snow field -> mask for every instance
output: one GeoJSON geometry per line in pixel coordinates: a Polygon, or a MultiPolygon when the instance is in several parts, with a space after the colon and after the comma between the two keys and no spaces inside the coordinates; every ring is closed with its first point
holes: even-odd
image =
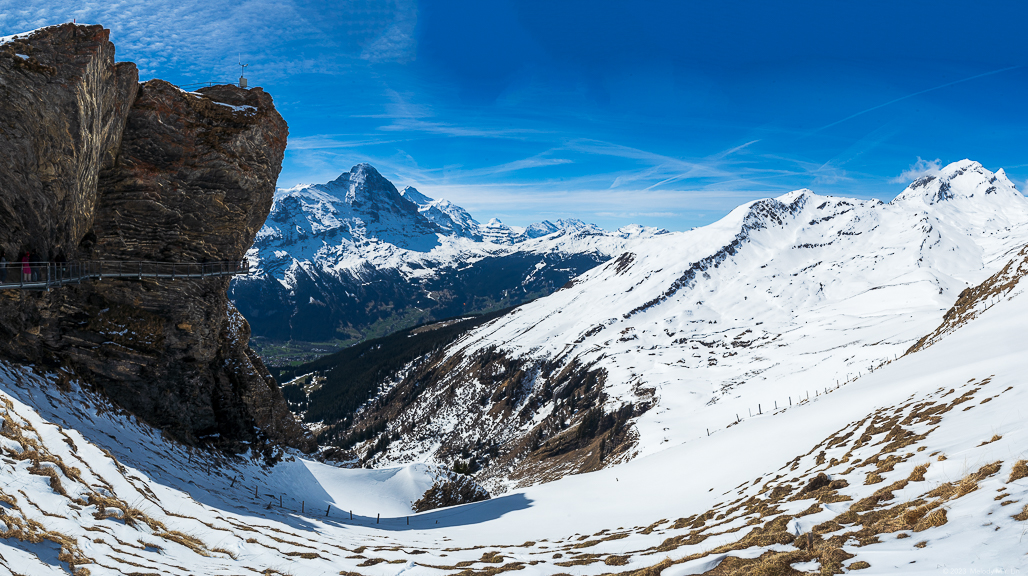
{"type": "MultiPolygon", "coordinates": [[[[1028,401],[1022,320],[1028,316],[1028,300],[1019,289],[926,350],[904,357],[831,393],[609,469],[506,494],[487,502],[413,515],[409,530],[401,506],[429,480],[417,467],[400,470],[343,470],[294,459],[269,469],[242,461],[214,462],[208,475],[208,458],[163,441],[157,433],[104,408],[84,391],[57,392],[53,383],[20,368],[5,367],[1,378],[7,418],[21,429],[20,436],[4,425],[3,491],[18,504],[4,513],[40,523],[44,531],[74,539],[92,574],[121,573],[130,562],[160,573],[237,573],[245,567],[289,573],[448,574],[464,569],[520,563],[522,574],[602,574],[703,555],[668,567],[663,574],[697,573],[727,559],[796,553],[792,544],[739,545],[741,538],[785,515],[793,517],[780,523],[789,535],[814,532],[885,488],[892,487],[883,507],[940,498],[924,496],[999,462],[998,470],[977,480],[975,490],[942,501],[946,523],[918,530],[918,523],[861,540],[857,535],[837,547],[850,555],[842,563],[868,562],[876,573],[906,574],[951,569],[1024,569],[1022,542],[1025,522],[1013,519],[1027,501],[1028,477],[1008,482],[1015,462],[1028,458],[1028,435],[1018,409],[1028,401]],[[365,507],[389,509],[380,525],[368,513],[355,521],[266,507],[268,497],[285,493],[320,504],[364,501],[365,507]],[[67,497],[57,494],[46,477],[29,472],[29,461],[13,459],[14,436],[28,438],[45,452],[78,469],[81,481],[58,473],[67,497]],[[77,504],[94,492],[163,524],[164,531],[139,521],[130,526],[116,508],[77,504]],[[789,500],[821,471],[848,485],[815,498],[789,500]],[[926,463],[923,479],[895,487],[926,463]],[[775,488],[787,484],[792,492],[774,501],[775,488]],[[888,451],[889,443],[911,438],[915,441],[888,451]],[[263,498],[252,498],[255,482],[263,498]]],[[[34,544],[9,537],[0,542],[6,569],[25,574],[65,573],[59,546],[46,539],[34,544]]],[[[860,523],[840,522],[840,530],[816,534],[821,540],[859,531],[860,523]]],[[[806,559],[793,565],[816,571],[820,564],[806,559]]]]}

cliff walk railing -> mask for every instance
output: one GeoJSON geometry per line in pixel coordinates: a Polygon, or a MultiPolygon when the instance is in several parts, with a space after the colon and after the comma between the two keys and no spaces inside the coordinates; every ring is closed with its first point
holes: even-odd
{"type": "Polygon", "coordinates": [[[78,284],[85,280],[101,280],[107,278],[138,279],[198,279],[223,276],[245,275],[249,273],[249,264],[248,260],[187,263],[175,263],[151,261],[123,261],[97,260],[92,261],[58,262],[10,262],[5,266],[0,266],[0,289],[48,290],[70,284],[78,284]]]}

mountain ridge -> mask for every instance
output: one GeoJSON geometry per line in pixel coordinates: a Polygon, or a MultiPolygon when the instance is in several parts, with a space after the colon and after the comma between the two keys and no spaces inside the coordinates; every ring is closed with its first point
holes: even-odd
{"type": "Polygon", "coordinates": [[[816,195],[807,189],[745,204],[710,226],[638,243],[618,257],[581,275],[563,290],[521,306],[509,314],[465,334],[415,374],[396,385],[411,395],[401,408],[387,406],[358,415],[350,426],[358,431],[388,415],[386,431],[404,429],[404,436],[374,462],[445,461],[469,450],[483,467],[477,478],[494,492],[649,454],[764,407],[790,402],[803,390],[790,390],[800,373],[824,381],[848,380],[901,354],[938,324],[959,293],[993,274],[1028,241],[1028,201],[1014,187],[967,160],[944,167],[933,181],[915,181],[893,203],[816,195]],[[622,423],[621,411],[631,406],[629,437],[600,425],[586,436],[574,432],[592,417],[622,423]],[[666,411],[689,414],[671,427],[664,423],[666,411]],[[946,182],[950,191],[939,201],[937,191],[946,182]],[[457,381],[472,383],[452,393],[457,381]],[[588,461],[589,454],[601,454],[600,461],[588,461]],[[603,463],[603,454],[617,456],[603,463]]]}
{"type": "Polygon", "coordinates": [[[255,335],[271,341],[327,341],[323,349],[386,334],[421,323],[469,313],[487,313],[547,294],[635,242],[667,231],[642,227],[629,227],[610,233],[575,219],[548,221],[521,228],[511,228],[494,219],[483,226],[465,210],[445,200],[431,199],[410,186],[400,191],[368,164],[359,164],[330,183],[277,189],[270,215],[248,254],[252,276],[235,280],[231,286],[233,301],[250,321],[255,335]]]}

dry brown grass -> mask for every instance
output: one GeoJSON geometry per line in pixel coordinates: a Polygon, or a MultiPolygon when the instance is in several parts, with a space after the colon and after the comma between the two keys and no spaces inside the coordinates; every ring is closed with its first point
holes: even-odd
{"type": "Polygon", "coordinates": [[[597,554],[584,554],[567,561],[561,562],[557,562],[556,565],[566,567],[582,565],[587,565],[601,561],[601,555],[597,554]]]}
{"type": "Polygon", "coordinates": [[[956,482],[944,483],[926,494],[927,496],[940,498],[946,500],[961,497],[978,489],[979,482],[984,479],[995,474],[1001,469],[1002,464],[1001,460],[993,463],[983,466],[977,471],[956,482]]]}
{"type": "Polygon", "coordinates": [[[984,446],[993,442],[999,441],[1002,437],[1002,436],[994,434],[992,438],[990,440],[984,441],[980,444],[979,443],[978,447],[984,446]]]}
{"type": "Polygon", "coordinates": [[[1021,512],[1017,514],[1012,516],[1015,520],[1022,521],[1028,521],[1028,503],[1023,508],[1021,512]]]}
{"type": "Polygon", "coordinates": [[[167,540],[175,542],[188,548],[198,555],[206,557],[210,557],[210,551],[206,545],[199,539],[193,536],[177,531],[165,531],[156,535],[167,540]]]}
{"type": "Polygon", "coordinates": [[[489,552],[485,552],[482,556],[478,561],[484,563],[502,563],[504,559],[500,552],[494,551],[489,552]]]}
{"type": "Polygon", "coordinates": [[[866,485],[871,485],[883,482],[884,480],[883,476],[877,472],[868,473],[864,483],[866,485]]]}
{"type": "Polygon", "coordinates": [[[623,566],[628,564],[629,558],[630,557],[626,556],[613,555],[607,557],[604,561],[605,564],[609,566],[623,566]]]}
{"type": "Polygon", "coordinates": [[[925,463],[915,467],[908,478],[909,481],[914,482],[919,482],[924,481],[924,476],[929,466],[929,463],[925,463]]]}
{"type": "Polygon", "coordinates": [[[5,539],[12,538],[37,545],[45,540],[61,546],[57,559],[68,564],[72,574],[76,576],[89,576],[89,570],[78,566],[85,564],[93,564],[93,560],[85,556],[79,547],[76,539],[59,532],[48,530],[40,523],[31,519],[26,519],[10,514],[6,514],[2,517],[7,530],[0,530],[0,538],[5,539]]]}
{"type": "Polygon", "coordinates": [[[1028,460],[1019,460],[1014,464],[1007,482],[1012,482],[1028,476],[1028,460]]]}
{"type": "Polygon", "coordinates": [[[929,513],[917,523],[912,531],[919,532],[935,527],[943,525],[947,523],[947,516],[945,508],[937,508],[929,513]]]}
{"type": "Polygon", "coordinates": [[[659,576],[663,570],[673,565],[674,563],[670,558],[666,558],[657,564],[629,572],[623,573],[622,576],[659,576]]]}
{"type": "Polygon", "coordinates": [[[869,568],[871,566],[868,562],[864,561],[856,561],[847,566],[847,570],[857,570],[869,568]]]}
{"type": "Polygon", "coordinates": [[[513,563],[504,564],[500,566],[491,566],[479,570],[469,569],[460,572],[453,576],[491,576],[510,571],[524,570],[525,564],[521,562],[511,562],[513,563]]]}
{"type": "Polygon", "coordinates": [[[913,546],[916,548],[925,548],[927,545],[927,541],[920,541],[913,546]]]}

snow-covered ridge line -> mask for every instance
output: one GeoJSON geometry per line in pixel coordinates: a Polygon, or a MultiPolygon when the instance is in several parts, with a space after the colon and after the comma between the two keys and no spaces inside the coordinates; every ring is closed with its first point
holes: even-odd
{"type": "MultiPolygon", "coordinates": [[[[477,359],[488,351],[496,370],[509,364],[527,372],[532,367],[547,366],[551,373],[597,371],[605,375],[595,404],[577,404],[559,428],[533,428],[508,445],[512,459],[527,442],[545,452],[580,425],[588,410],[602,410],[602,418],[613,418],[628,406],[636,407],[630,423],[638,437],[628,454],[639,458],[706,435],[762,406],[770,407],[808,391],[827,389],[904,354],[916,341],[937,328],[958,294],[1000,270],[1028,241],[1028,201],[1001,173],[993,174],[974,161],[961,161],[945,167],[934,178],[917,181],[889,202],[820,196],[806,189],[741,206],[717,223],[687,232],[667,234],[633,245],[618,257],[583,274],[563,290],[519,307],[515,312],[472,330],[451,346],[440,364],[487,374],[495,368],[479,366],[477,359]]],[[[485,427],[433,430],[414,424],[414,433],[446,438],[446,446],[474,445],[478,439],[499,437],[494,428],[520,429],[523,422],[536,423],[554,413],[561,379],[536,385],[507,415],[503,392],[478,385],[482,402],[464,401],[443,405],[449,421],[468,423],[498,413],[506,414],[485,427]]],[[[417,415],[434,409],[431,402],[457,381],[445,376],[428,384],[423,398],[392,419],[417,423],[417,415]]],[[[429,446],[420,452],[402,442],[380,462],[447,461],[447,450],[429,446]]],[[[494,494],[521,484],[498,480],[514,472],[496,470],[485,483],[494,494]]],[[[529,457],[535,479],[545,462],[529,457]]],[[[507,462],[503,447],[489,462],[507,462]]]]}

